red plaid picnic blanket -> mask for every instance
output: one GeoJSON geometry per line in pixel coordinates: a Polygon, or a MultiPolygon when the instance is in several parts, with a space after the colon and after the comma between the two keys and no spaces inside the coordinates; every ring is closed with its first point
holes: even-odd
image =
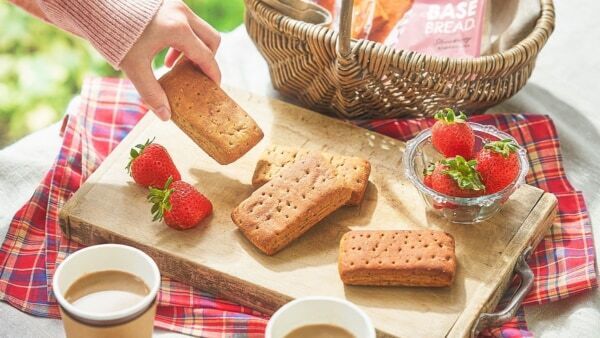
{"type": "MultiPolygon", "coordinates": [[[[62,237],[58,222],[58,210],[135,125],[147,110],[140,102],[137,92],[127,80],[107,78],[89,78],[84,84],[78,106],[68,113],[69,118],[65,126],[63,144],[55,163],[29,201],[15,214],[0,250],[0,299],[27,313],[39,316],[58,318],[59,312],[51,290],[51,280],[56,265],[81,246],[62,237]]],[[[556,195],[559,202],[559,215],[550,231],[528,260],[535,274],[535,285],[524,304],[539,304],[562,299],[596,287],[597,285],[591,224],[582,195],[569,184],[563,169],[556,131],[549,116],[517,114],[513,115],[478,115],[471,119],[475,122],[494,125],[514,136],[527,150],[532,170],[527,178],[528,182],[556,195]]],[[[237,335],[248,336],[263,336],[267,317],[253,310],[213,296],[164,277],[159,295],[159,303],[155,326],[192,335],[210,337],[237,335]]],[[[360,126],[403,140],[411,138],[419,131],[433,123],[430,119],[359,121],[360,126]]],[[[492,336],[513,337],[529,336],[522,309],[514,320],[500,329],[485,333],[492,336]]]]}

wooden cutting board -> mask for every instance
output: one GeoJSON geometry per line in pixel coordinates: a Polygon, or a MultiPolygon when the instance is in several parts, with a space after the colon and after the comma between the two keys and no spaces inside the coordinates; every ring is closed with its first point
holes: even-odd
{"type": "Polygon", "coordinates": [[[155,259],[163,274],[266,313],[271,313],[288,301],[301,296],[324,295],[344,298],[360,306],[372,319],[380,335],[417,337],[466,336],[479,313],[493,310],[509,279],[518,256],[525,248],[538,242],[551,224],[556,208],[556,197],[532,186],[524,186],[516,192],[497,215],[488,221],[475,225],[451,224],[427,212],[424,203],[416,190],[403,176],[401,168],[404,143],[289,104],[236,90],[228,90],[231,96],[254,117],[265,133],[263,141],[249,153],[233,164],[222,166],[210,158],[173,124],[159,121],[153,114],[147,114],[61,210],[61,228],[67,237],[86,245],[110,242],[131,245],[142,249],[155,259]],[[286,249],[272,257],[265,256],[246,240],[230,219],[230,211],[252,193],[251,179],[258,156],[271,143],[316,149],[368,159],[373,167],[364,202],[358,207],[344,207],[325,219],[286,249]],[[343,285],[337,273],[337,250],[340,237],[349,229],[425,229],[443,229],[454,236],[457,244],[458,271],[453,286],[448,288],[360,287],[343,285]],[[185,181],[195,184],[214,204],[214,214],[197,229],[178,231],[151,221],[150,206],[145,200],[146,190],[132,183],[125,169],[131,147],[154,137],[169,150],[185,181]]]}

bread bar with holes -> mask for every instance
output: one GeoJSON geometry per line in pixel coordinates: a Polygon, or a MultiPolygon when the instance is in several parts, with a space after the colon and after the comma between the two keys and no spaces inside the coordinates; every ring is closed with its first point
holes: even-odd
{"type": "Polygon", "coordinates": [[[342,237],[339,249],[338,268],[341,279],[347,285],[440,287],[452,285],[456,269],[455,244],[453,237],[445,232],[426,230],[414,230],[380,231],[349,231],[342,237]]]}
{"type": "Polygon", "coordinates": [[[251,196],[234,209],[231,216],[233,221],[247,238],[259,249],[267,255],[273,255],[303,234],[321,220],[347,202],[351,195],[351,189],[339,178],[335,169],[328,160],[318,153],[310,153],[300,157],[293,164],[281,170],[266,184],[254,191],[251,196]]]}
{"type": "Polygon", "coordinates": [[[183,59],[172,68],[172,70],[162,77],[159,81],[167,96],[171,107],[173,121],[181,129],[199,146],[210,156],[221,164],[228,164],[237,160],[257,144],[263,137],[263,133],[254,120],[235,102],[210,79],[187,59],[183,59]]]}
{"type": "MultiPolygon", "coordinates": [[[[366,190],[371,169],[370,163],[364,159],[327,153],[321,153],[336,169],[338,174],[351,189],[352,191],[351,199],[345,204],[354,206],[359,205],[362,201],[366,190]]],[[[297,158],[310,152],[309,150],[277,145],[272,145],[265,150],[261,156],[256,166],[252,180],[253,186],[261,186],[278,174],[280,170],[294,163],[297,158]]]]}

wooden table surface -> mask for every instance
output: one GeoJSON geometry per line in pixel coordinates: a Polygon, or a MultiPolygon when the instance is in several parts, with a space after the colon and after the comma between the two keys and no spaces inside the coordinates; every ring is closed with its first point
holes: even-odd
{"type": "MultiPolygon", "coordinates": [[[[518,112],[523,111],[548,114],[552,117],[558,129],[567,172],[571,181],[576,188],[583,190],[594,223],[596,249],[600,246],[600,155],[595,150],[600,144],[600,97],[599,92],[600,64],[597,60],[600,53],[600,27],[597,23],[597,15],[600,11],[600,2],[593,0],[568,1],[564,0],[555,0],[557,16],[557,27],[549,42],[542,52],[532,77],[526,87],[513,98],[493,110],[500,112],[518,112]]],[[[528,325],[535,336],[550,337],[595,337],[600,330],[600,290],[595,290],[586,294],[543,306],[530,306],[525,309],[528,325]]],[[[47,149],[45,156],[39,156],[40,161],[30,165],[30,175],[10,187],[0,179],[0,190],[14,192],[7,196],[0,196],[0,236],[4,233],[11,216],[23,202],[28,198],[51,163],[60,143],[55,128],[31,137],[20,144],[0,151],[0,172],[10,172],[11,168],[18,168],[19,162],[7,162],[24,149],[31,149],[35,147],[47,149]]],[[[264,62],[241,27],[232,33],[223,35],[222,44],[217,57],[222,69],[224,83],[264,95],[277,96],[271,87],[264,62]]],[[[63,337],[61,321],[36,318],[23,313],[4,303],[0,303],[0,337],[63,337]]],[[[182,335],[157,331],[158,337],[178,337],[182,335]]]]}

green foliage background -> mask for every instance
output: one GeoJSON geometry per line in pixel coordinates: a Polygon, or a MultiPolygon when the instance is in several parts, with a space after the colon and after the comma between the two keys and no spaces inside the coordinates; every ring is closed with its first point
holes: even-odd
{"type": "MultiPolygon", "coordinates": [[[[121,76],[119,72],[115,71],[89,44],[35,18],[10,3],[1,1],[0,9],[0,149],[27,134],[48,125],[60,119],[70,99],[79,92],[83,80],[86,75],[121,76]]],[[[222,32],[231,31],[243,22],[243,0],[184,0],[196,13],[222,32]]],[[[163,63],[165,50],[155,58],[154,66],[158,67],[163,63]]]]}

